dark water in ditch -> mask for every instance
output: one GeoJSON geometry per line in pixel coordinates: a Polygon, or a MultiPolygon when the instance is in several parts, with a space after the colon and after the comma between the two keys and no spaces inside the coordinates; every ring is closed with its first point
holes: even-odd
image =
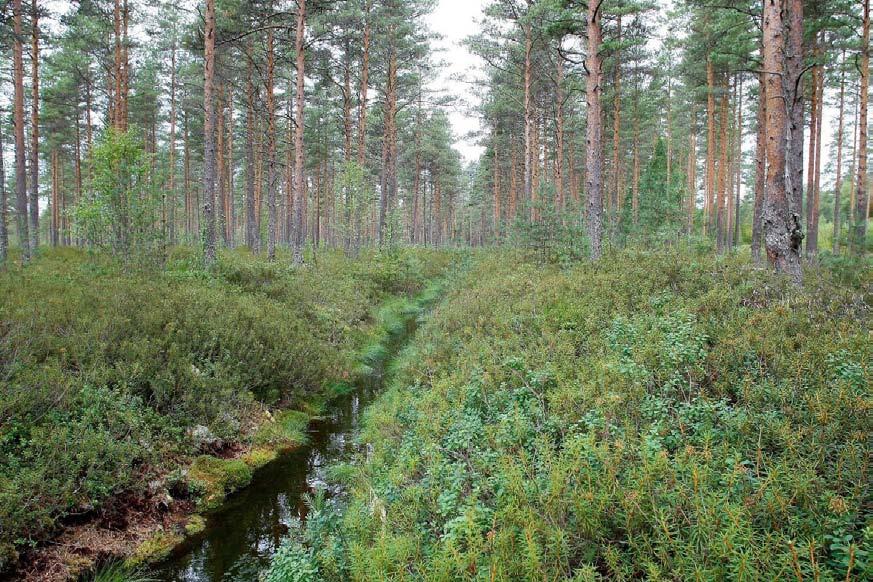
{"type": "Polygon", "coordinates": [[[206,530],[200,535],[188,541],[174,556],[151,573],[152,577],[166,582],[250,582],[258,580],[258,574],[266,568],[289,528],[299,527],[307,512],[303,496],[317,489],[325,489],[329,497],[338,493],[326,479],[325,474],[329,465],[348,459],[355,451],[362,409],[374,396],[377,386],[359,386],[355,391],[332,402],[325,418],[310,425],[308,445],[280,457],[257,472],[250,486],[231,496],[222,508],[208,517],[206,530]]]}

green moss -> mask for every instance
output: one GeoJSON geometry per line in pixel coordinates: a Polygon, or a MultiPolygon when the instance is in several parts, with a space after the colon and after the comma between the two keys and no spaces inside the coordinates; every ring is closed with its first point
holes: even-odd
{"type": "Polygon", "coordinates": [[[204,455],[197,458],[190,468],[188,475],[190,488],[199,493],[199,507],[206,511],[217,509],[222,503],[227,495],[247,485],[251,481],[253,474],[252,468],[240,459],[221,459],[204,455]]]}
{"type": "Polygon", "coordinates": [[[268,464],[277,458],[278,454],[275,448],[259,447],[255,447],[243,456],[242,460],[254,471],[268,464]]]}
{"type": "Polygon", "coordinates": [[[190,517],[184,528],[184,530],[187,536],[194,536],[203,532],[206,527],[206,521],[203,516],[195,514],[190,517]]]}
{"type": "Polygon", "coordinates": [[[173,549],[184,541],[184,537],[180,534],[163,531],[159,531],[138,546],[134,553],[124,562],[124,568],[135,568],[142,565],[157,562],[166,558],[172,553],[173,549]]]}
{"type": "Polygon", "coordinates": [[[305,443],[307,439],[306,433],[310,419],[309,415],[301,411],[288,410],[277,413],[273,420],[265,422],[258,430],[254,438],[254,443],[259,446],[270,446],[282,449],[293,448],[305,443]]]}

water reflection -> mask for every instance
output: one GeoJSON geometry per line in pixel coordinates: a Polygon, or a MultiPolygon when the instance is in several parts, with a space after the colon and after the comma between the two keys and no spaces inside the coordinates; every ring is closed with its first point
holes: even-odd
{"type": "MultiPolygon", "coordinates": [[[[258,580],[258,574],[266,568],[289,528],[298,526],[305,517],[306,509],[303,496],[318,488],[326,488],[326,468],[339,461],[347,460],[355,450],[361,410],[371,400],[374,391],[372,387],[363,387],[352,394],[337,400],[329,417],[315,424],[310,433],[310,444],[280,458],[257,472],[251,485],[231,498],[221,510],[208,518],[207,528],[203,534],[192,540],[153,574],[156,578],[169,582],[249,582],[258,580]]],[[[328,495],[337,495],[336,487],[331,486],[328,495]]]]}

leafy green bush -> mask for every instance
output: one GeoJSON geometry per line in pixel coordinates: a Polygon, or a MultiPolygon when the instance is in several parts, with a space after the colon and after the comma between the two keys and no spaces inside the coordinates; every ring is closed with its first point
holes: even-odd
{"type": "Polygon", "coordinates": [[[443,301],[404,353],[390,389],[367,411],[363,440],[370,446],[358,469],[345,464],[337,473],[351,486],[346,508],[329,528],[318,520],[297,543],[322,580],[544,580],[563,579],[776,580],[869,578],[871,574],[870,452],[871,270],[849,280],[824,268],[811,269],[802,291],[737,257],[715,257],[685,249],[651,252],[629,251],[568,269],[537,266],[510,252],[483,255],[443,301]]]}
{"type": "MultiPolygon", "coordinates": [[[[271,264],[240,251],[223,253],[214,271],[203,271],[194,250],[170,249],[165,269],[139,268],[101,254],[89,254],[71,249],[47,250],[30,266],[0,273],[0,482],[0,571],[13,563],[19,550],[46,538],[65,515],[95,513],[123,492],[147,496],[148,484],[191,462],[198,455],[229,444],[299,440],[302,414],[280,414],[274,430],[254,435],[267,407],[310,411],[335,394],[338,384],[353,374],[358,351],[375,334],[374,308],[399,292],[416,292],[454,260],[448,252],[404,251],[389,255],[367,254],[353,261],[331,251],[319,254],[316,262],[298,270],[289,268],[287,258],[271,264]],[[194,434],[207,433],[214,444],[205,449],[194,434]]],[[[245,460],[254,468],[269,460],[269,451],[257,449],[245,460]]]]}

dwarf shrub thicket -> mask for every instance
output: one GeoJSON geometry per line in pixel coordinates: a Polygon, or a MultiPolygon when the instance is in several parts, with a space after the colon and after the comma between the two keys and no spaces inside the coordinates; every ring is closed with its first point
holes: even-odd
{"type": "Polygon", "coordinates": [[[214,442],[298,440],[299,428],[290,416],[278,417],[285,434],[254,433],[254,419],[262,417],[262,407],[311,407],[330,396],[337,382],[353,372],[355,354],[374,332],[374,307],[398,293],[416,291],[448,265],[448,253],[419,250],[347,259],[336,253],[322,253],[307,267],[292,270],[284,259],[270,264],[241,251],[224,253],[213,271],[202,271],[195,252],[183,248],[171,250],[165,270],[133,270],[110,258],[69,249],[48,251],[30,266],[0,274],[0,474],[0,570],[14,561],[16,552],[50,534],[63,515],[92,513],[120,492],[143,493],[148,483],[197,456],[196,427],[214,442]]]}
{"type": "Polygon", "coordinates": [[[720,258],[677,249],[653,252],[627,252],[565,270],[528,264],[511,253],[482,256],[439,306],[402,357],[392,386],[367,413],[363,440],[370,445],[359,469],[348,465],[333,471],[347,482],[350,492],[342,512],[327,505],[299,540],[289,540],[282,559],[313,572],[311,580],[697,580],[870,579],[873,573],[873,521],[870,478],[871,406],[871,270],[846,286],[826,269],[810,270],[807,287],[800,291],[737,257],[720,258]]]}

